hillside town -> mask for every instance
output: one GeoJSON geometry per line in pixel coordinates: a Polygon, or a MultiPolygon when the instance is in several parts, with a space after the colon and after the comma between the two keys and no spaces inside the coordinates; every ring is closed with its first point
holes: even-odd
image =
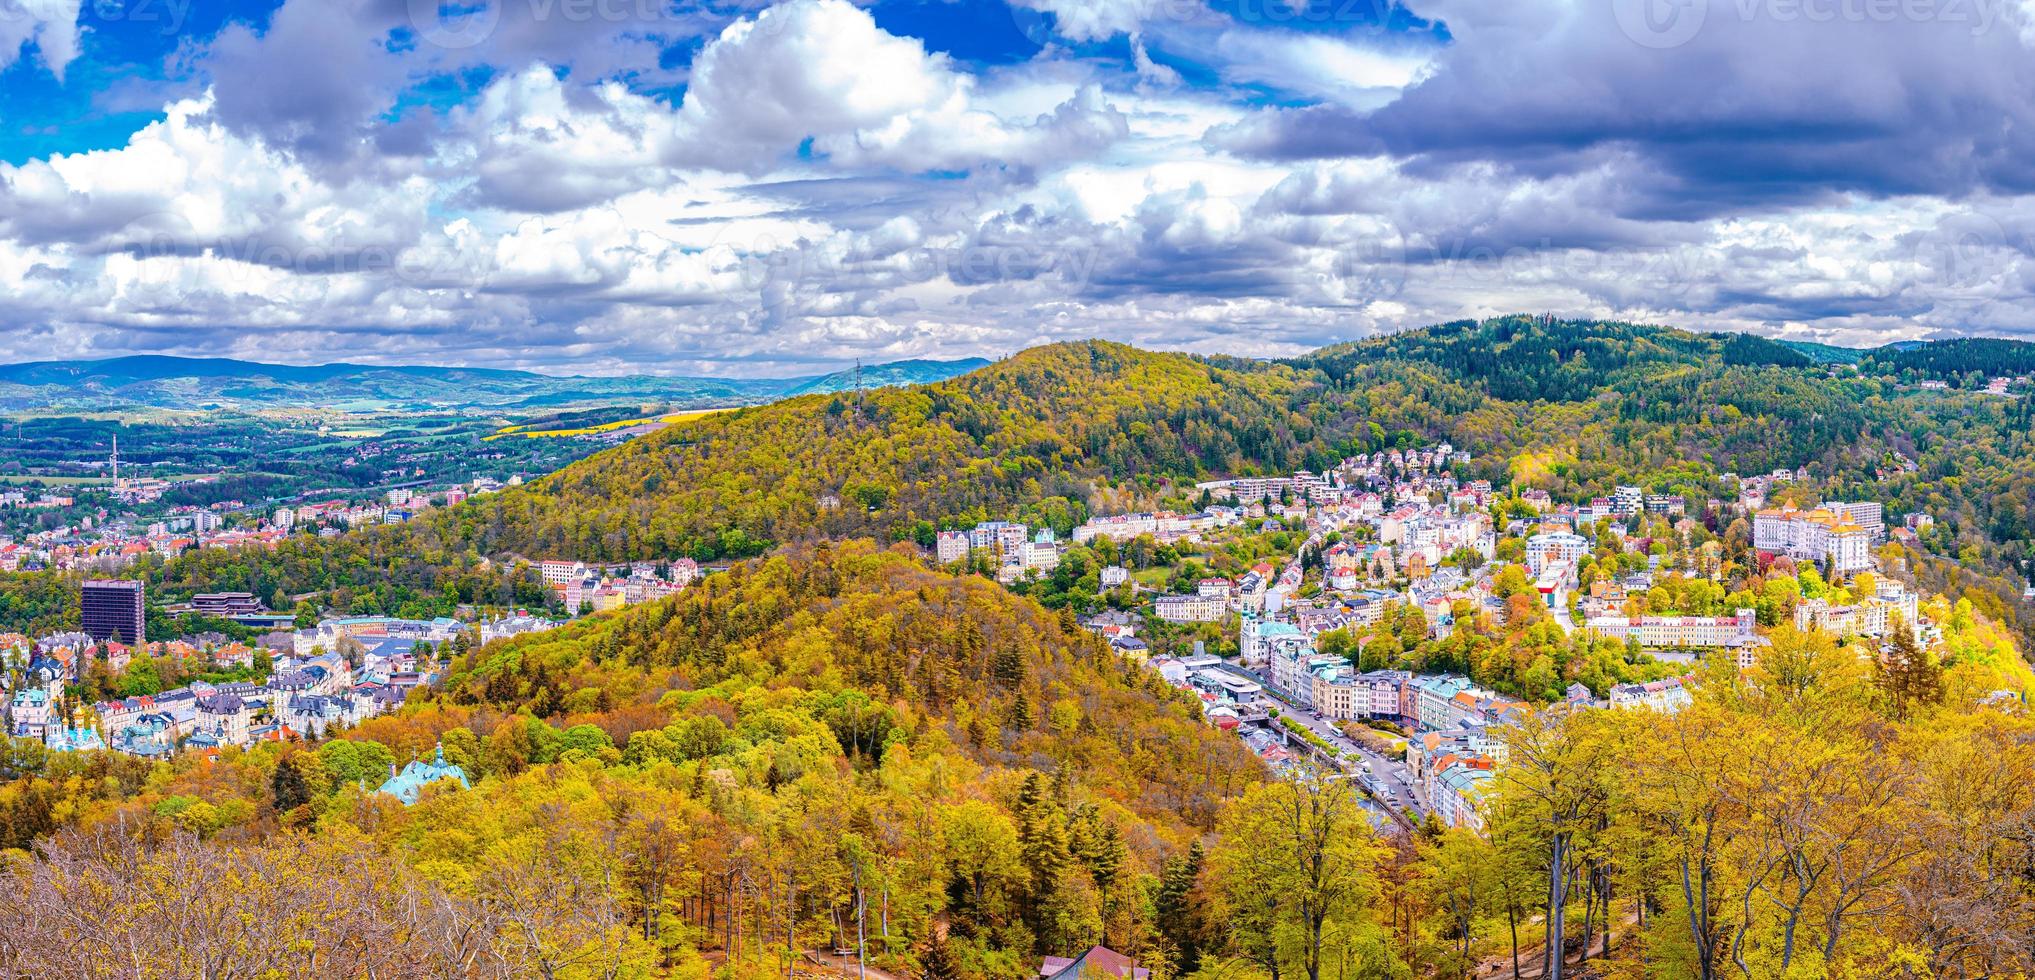
{"type": "MultiPolygon", "coordinates": [[[[561,622],[519,609],[491,617],[412,619],[389,616],[337,616],[299,624],[295,615],[271,613],[257,596],[245,593],[204,594],[166,608],[174,612],[192,612],[263,632],[247,641],[214,632],[150,641],[144,585],[136,580],[93,579],[79,585],[81,629],[41,636],[0,633],[0,663],[5,733],[55,751],[110,750],[147,759],[323,736],[399,707],[412,690],[434,684],[451,657],[494,641],[556,628],[561,622]],[[166,689],[155,683],[166,671],[196,679],[166,689]],[[93,698],[90,692],[133,690],[126,696],[93,698]]],[[[702,573],[695,562],[679,561],[610,566],[551,560],[535,565],[557,605],[585,616],[661,599],[691,585],[702,573]]]]}
{"type": "Polygon", "coordinates": [[[0,487],[0,513],[12,508],[57,512],[62,523],[16,536],[0,533],[0,571],[75,570],[117,574],[150,554],[167,560],[191,550],[256,546],[273,547],[296,533],[333,537],[355,528],[408,522],[431,508],[448,507],[522,483],[520,475],[501,481],[486,477],[455,485],[435,486],[426,483],[390,488],[371,499],[335,499],[273,506],[230,499],[205,506],[148,507],[173,488],[207,482],[210,477],[179,481],[114,477],[110,489],[115,501],[148,511],[146,518],[132,511],[80,507],[74,494],[0,487]]]}
{"type": "Polygon", "coordinates": [[[1357,455],[1330,471],[1198,483],[1199,509],[1100,516],[1085,520],[1063,540],[1051,529],[997,521],[936,534],[933,558],[942,565],[971,567],[1020,588],[1053,575],[1074,548],[1139,541],[1187,555],[1237,540],[1283,534],[1298,542],[1284,558],[1259,560],[1237,574],[1180,579],[1177,568],[1139,570],[1112,563],[1094,570],[1094,588],[1112,606],[1082,621],[1118,651],[1200,698],[1208,722],[1236,733],[1274,767],[1322,761],[1351,772],[1382,817],[1433,817],[1446,826],[1482,827],[1476,801],[1505,757],[1502,730],[1530,706],[1527,699],[1494,691],[1459,672],[1423,673],[1387,665],[1370,646],[1398,645],[1409,624],[1424,641],[1442,641],[1473,616],[1511,622],[1541,617],[1569,636],[1588,635],[1621,645],[1635,679],[1592,687],[1572,682],[1555,697],[1570,707],[1672,711],[1686,704],[1699,662],[1717,656],[1748,669],[1776,626],[1827,633],[1870,654],[1903,632],[1921,649],[1942,639],[1917,592],[1881,567],[1878,549],[1889,540],[1910,541],[1930,520],[1918,513],[1891,530],[1877,501],[1769,502],[1807,474],[1789,470],[1725,479],[1739,490],[1735,498],[1694,500],[1622,484],[1607,496],[1560,503],[1540,489],[1507,494],[1484,480],[1458,478],[1470,455],[1444,445],[1357,455]],[[1734,524],[1761,570],[1801,576],[1787,614],[1720,605],[1726,541],[1734,524]],[[1715,608],[1676,608],[1676,598],[1697,591],[1715,608]]]}
{"type": "Polygon", "coordinates": [[[178,751],[213,752],[228,746],[246,748],[259,742],[316,738],[399,707],[411,690],[433,683],[450,655],[497,639],[554,628],[558,623],[521,613],[475,622],[441,619],[422,621],[379,616],[331,618],[305,629],[273,631],[248,644],[215,634],[148,642],[140,616],[140,583],[93,580],[84,584],[84,629],[46,636],[0,635],[0,663],[5,667],[7,735],[38,742],[51,751],[106,749],[140,757],[166,757],[178,751]],[[159,676],[161,662],[213,679],[100,700],[88,695],[108,679],[116,689],[149,686],[144,679],[159,676]]]}

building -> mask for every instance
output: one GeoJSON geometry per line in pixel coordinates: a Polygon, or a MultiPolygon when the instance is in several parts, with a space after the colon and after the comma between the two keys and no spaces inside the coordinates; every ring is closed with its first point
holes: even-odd
{"type": "Polygon", "coordinates": [[[1750,609],[1739,609],[1735,615],[1722,617],[1657,615],[1630,617],[1621,615],[1593,617],[1586,621],[1585,627],[1605,637],[1619,640],[1636,639],[1643,647],[1665,649],[1694,649],[1748,646],[1755,638],[1755,612],[1750,609]]]}
{"type": "Polygon", "coordinates": [[[258,614],[264,611],[264,605],[250,593],[213,593],[196,595],[189,602],[194,613],[230,619],[258,614]]]}
{"type": "Polygon", "coordinates": [[[395,773],[378,788],[379,792],[397,797],[405,805],[414,805],[425,786],[442,781],[454,781],[463,789],[471,787],[470,781],[461,767],[445,762],[442,743],[437,748],[434,760],[428,763],[413,759],[400,773],[395,773]]]}
{"type": "Polygon", "coordinates": [[[1591,553],[1591,541],[1580,535],[1567,532],[1546,532],[1528,537],[1525,552],[1528,571],[1535,577],[1542,575],[1549,567],[1559,565],[1574,565],[1591,553]]]}
{"type": "Polygon", "coordinates": [[[947,565],[967,560],[970,550],[969,535],[965,532],[939,532],[936,538],[936,562],[941,565],[947,565]]]}
{"type": "Polygon", "coordinates": [[[118,580],[92,580],[84,583],[81,589],[81,630],[98,642],[117,641],[125,644],[136,645],[146,642],[145,629],[144,588],[142,582],[118,580]]]}
{"type": "Polygon", "coordinates": [[[1692,702],[1686,681],[1680,678],[1667,678],[1653,682],[1615,685],[1610,688],[1608,702],[1612,707],[1624,709],[1647,708],[1664,713],[1672,713],[1688,706],[1692,702]]]}
{"type": "Polygon", "coordinates": [[[1886,533],[1883,506],[1878,502],[1867,501],[1850,503],[1830,502],[1824,504],[1823,509],[1829,510],[1864,529],[1875,541],[1884,540],[1886,533]]]}
{"type": "Polygon", "coordinates": [[[1820,630],[1840,636],[1862,636],[1876,638],[1888,636],[1897,620],[1915,628],[1920,626],[1917,596],[1895,580],[1883,577],[1876,584],[1875,594],[1851,605],[1834,605],[1823,599],[1804,600],[1796,606],[1795,625],[1799,630],[1820,630]]]}
{"type": "Polygon", "coordinates": [[[1163,595],[1154,599],[1154,613],[1159,619],[1177,623],[1202,622],[1216,622],[1222,620],[1228,603],[1220,598],[1195,594],[1191,595],[1163,595]]]}
{"type": "Polygon", "coordinates": [[[1492,759],[1480,756],[1463,757],[1449,756],[1443,758],[1435,770],[1429,788],[1429,797],[1437,819],[1445,826],[1481,832],[1485,824],[1478,804],[1486,786],[1494,776],[1492,759]]]}
{"type": "Polygon", "coordinates": [[[541,575],[547,586],[557,587],[585,577],[587,570],[583,564],[577,562],[557,560],[544,560],[539,565],[541,575]]]}
{"type": "Polygon", "coordinates": [[[1874,567],[1870,552],[1875,533],[1853,519],[1854,512],[1883,528],[1876,504],[1830,504],[1813,510],[1803,511],[1792,507],[1762,510],[1755,514],[1753,525],[1753,547],[1761,552],[1829,565],[1838,575],[1865,571],[1874,567]]]}

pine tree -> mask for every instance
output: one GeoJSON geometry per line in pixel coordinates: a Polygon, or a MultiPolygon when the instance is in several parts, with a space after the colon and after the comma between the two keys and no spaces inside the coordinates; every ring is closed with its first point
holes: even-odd
{"type": "Polygon", "coordinates": [[[279,813],[287,813],[309,802],[312,797],[307,782],[293,759],[286,757],[277,764],[271,782],[274,810],[279,813]]]}
{"type": "Polygon", "coordinates": [[[961,976],[960,964],[948,943],[945,929],[936,926],[927,940],[920,957],[923,980],[958,980],[961,976]]]}
{"type": "Polygon", "coordinates": [[[1154,912],[1157,929],[1170,946],[1174,976],[1187,976],[1200,968],[1199,921],[1194,897],[1204,862],[1204,851],[1199,841],[1194,841],[1185,856],[1168,860],[1163,870],[1161,883],[1154,900],[1154,912]]]}
{"type": "Polygon", "coordinates": [[[1902,617],[1896,616],[1891,620],[1892,643],[1881,659],[1878,671],[1880,682],[1890,699],[1894,716],[1898,720],[1906,720],[1920,705],[1942,705],[1945,695],[1944,671],[1940,662],[1921,647],[1915,638],[1913,630],[1902,617]]]}
{"type": "Polygon", "coordinates": [[[1002,685],[1009,688],[1019,688],[1028,677],[1028,669],[1022,652],[1013,646],[1006,646],[997,652],[994,664],[994,678],[1002,685]]]}
{"type": "Polygon", "coordinates": [[[1026,917],[1042,940],[1046,939],[1042,914],[1062,885],[1063,879],[1073,860],[1070,831],[1065,810],[1051,793],[1044,777],[1036,771],[1028,775],[1020,791],[1017,806],[1020,858],[1030,880],[1026,917]]]}

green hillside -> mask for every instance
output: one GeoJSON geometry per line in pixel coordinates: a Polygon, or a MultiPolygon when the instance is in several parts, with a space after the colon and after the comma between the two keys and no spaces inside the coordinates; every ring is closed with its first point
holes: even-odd
{"type": "Polygon", "coordinates": [[[629,559],[692,555],[703,558],[744,557],[772,545],[819,536],[912,536],[946,518],[1038,507],[1083,507],[1092,480],[1292,468],[1319,437],[1313,419],[1302,413],[1317,383],[1288,367],[1240,362],[1214,363],[1098,342],[1037,348],[949,382],[852,394],[807,396],[679,424],[449,515],[438,530],[485,552],[629,559]]]}
{"type": "MultiPolygon", "coordinates": [[[[2035,463],[2028,401],[1968,396],[1922,398],[1882,375],[1835,377],[1778,343],[1627,324],[1511,317],[1435,327],[1331,348],[1284,362],[1208,359],[1093,341],[1037,348],[952,380],[905,388],[802,397],[685,422],[582,461],[524,487],[489,496],[396,531],[373,551],[579,559],[742,558],[801,541],[864,536],[929,544],[935,528],[1010,517],[1065,530],[1093,511],[1189,500],[1183,488],[1209,476],[1320,469],[1355,451],[1444,440],[1476,451],[1472,474],[1577,499],[1627,482],[1703,498],[1728,492],[1719,475],[1806,467],[1825,496],[1880,498],[1894,515],[1925,507],[1939,519],[1938,549],[1998,576],[2035,554],[2035,463]],[[1917,463],[1911,473],[1891,463],[1902,455],[1917,463]]],[[[198,555],[171,564],[170,578],[191,585],[218,575],[293,594],[341,585],[385,589],[389,577],[431,590],[436,576],[410,574],[402,562],[317,561],[293,552],[288,573],[260,554],[248,560],[198,555]]],[[[1988,611],[2029,626],[2023,603],[1988,611]]]]}

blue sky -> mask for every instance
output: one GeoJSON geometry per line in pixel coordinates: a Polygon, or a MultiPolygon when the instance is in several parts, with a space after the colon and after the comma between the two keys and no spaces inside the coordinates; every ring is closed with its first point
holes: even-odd
{"type": "Polygon", "coordinates": [[[0,0],[0,358],[203,352],[273,360],[455,363],[593,372],[786,373],[869,359],[995,354],[1054,340],[1100,335],[1161,348],[1270,356],[1447,319],[1526,311],[1616,317],[1863,345],[1945,334],[2035,335],[2035,2],[2020,0],[1873,5],[1813,0],[874,0],[0,0]]]}

